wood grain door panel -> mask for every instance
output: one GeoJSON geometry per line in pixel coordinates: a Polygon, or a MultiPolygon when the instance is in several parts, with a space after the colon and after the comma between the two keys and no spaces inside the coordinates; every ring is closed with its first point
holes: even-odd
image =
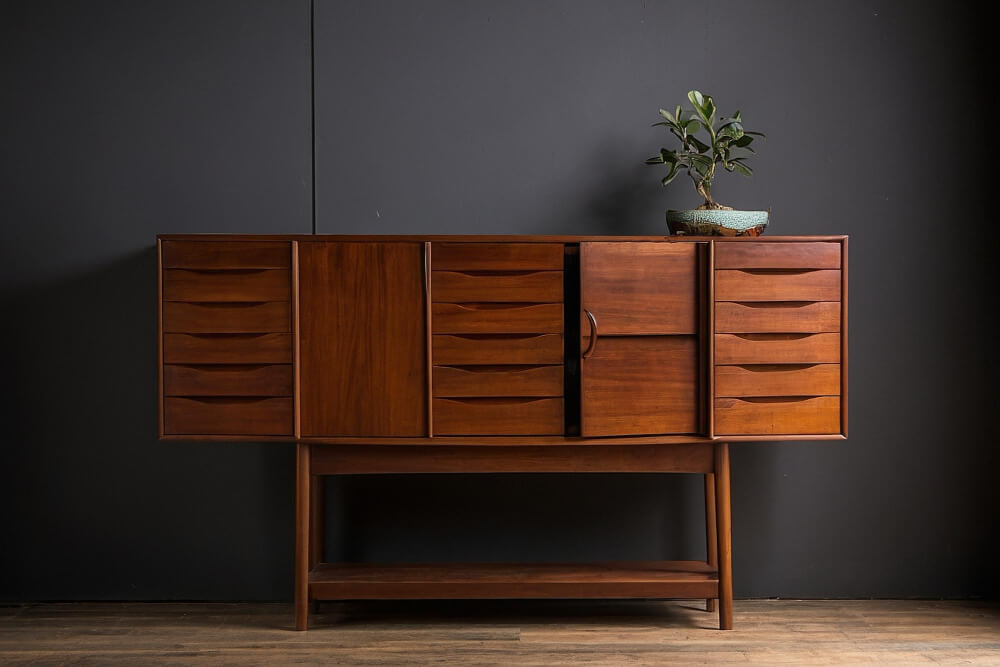
{"type": "Polygon", "coordinates": [[[367,243],[326,242],[301,242],[299,246],[300,294],[301,431],[303,436],[424,436],[428,434],[424,269],[424,244],[401,242],[367,243]]]}
{"type": "Polygon", "coordinates": [[[698,351],[697,336],[637,336],[601,337],[591,355],[582,361],[582,435],[588,437],[624,435],[669,434],[694,433],[698,432],[698,351]]]}
{"type": "MultiPolygon", "coordinates": [[[[586,242],[580,244],[582,308],[595,315],[601,335],[631,335],[694,334],[698,331],[696,243],[619,242],[586,242]]],[[[589,324],[581,312],[581,331],[588,332],[589,324]]]]}

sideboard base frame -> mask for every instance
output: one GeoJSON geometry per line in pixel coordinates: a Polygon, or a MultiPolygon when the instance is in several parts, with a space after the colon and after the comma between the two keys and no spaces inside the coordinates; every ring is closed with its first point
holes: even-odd
{"type": "Polygon", "coordinates": [[[478,447],[463,445],[388,445],[375,448],[362,445],[323,445],[301,441],[297,445],[296,494],[295,629],[307,630],[311,603],[321,600],[427,599],[553,599],[704,598],[709,613],[718,605],[720,630],[732,629],[732,592],[730,482],[728,442],[706,442],[669,445],[549,446],[478,447]],[[343,474],[431,473],[466,473],[509,472],[662,472],[705,474],[707,561],[624,561],[589,563],[497,563],[391,564],[327,563],[322,561],[324,499],[320,477],[343,474]]]}

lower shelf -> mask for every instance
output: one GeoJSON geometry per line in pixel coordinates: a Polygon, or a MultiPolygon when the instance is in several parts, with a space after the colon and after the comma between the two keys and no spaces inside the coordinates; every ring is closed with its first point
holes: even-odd
{"type": "Polygon", "coordinates": [[[515,564],[499,563],[376,564],[356,563],[320,563],[309,573],[309,591],[312,598],[321,600],[352,599],[450,599],[585,598],[718,598],[718,578],[716,568],[700,561],[625,561],[576,564],[554,563],[515,564]]]}

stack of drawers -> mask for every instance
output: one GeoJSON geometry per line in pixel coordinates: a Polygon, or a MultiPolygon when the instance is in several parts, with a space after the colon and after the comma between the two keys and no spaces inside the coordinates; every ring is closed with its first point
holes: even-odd
{"type": "Polygon", "coordinates": [[[564,433],[563,346],[563,244],[433,243],[431,255],[433,435],[560,435],[564,433]]]}
{"type": "Polygon", "coordinates": [[[791,242],[787,243],[721,242],[715,244],[715,394],[714,433],[720,435],[767,434],[832,434],[841,433],[841,244],[836,242],[791,242]]]}
{"type": "Polygon", "coordinates": [[[230,434],[272,436],[291,436],[293,432],[293,351],[291,320],[291,245],[287,242],[257,242],[163,241],[161,249],[162,283],[163,427],[164,435],[199,435],[230,434]]]}

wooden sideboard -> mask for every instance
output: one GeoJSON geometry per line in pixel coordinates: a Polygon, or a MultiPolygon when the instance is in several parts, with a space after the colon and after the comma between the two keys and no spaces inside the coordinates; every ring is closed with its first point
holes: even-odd
{"type": "Polygon", "coordinates": [[[307,629],[310,600],[432,598],[704,598],[710,612],[719,600],[720,628],[732,628],[729,442],[840,439],[847,436],[847,237],[839,236],[737,238],[537,236],[330,236],[160,235],[158,241],[159,436],[164,439],[296,442],[296,628],[307,629]],[[323,562],[323,487],[315,481],[323,475],[444,472],[688,472],[705,474],[706,561],[568,563],[368,564],[323,562]]]}

